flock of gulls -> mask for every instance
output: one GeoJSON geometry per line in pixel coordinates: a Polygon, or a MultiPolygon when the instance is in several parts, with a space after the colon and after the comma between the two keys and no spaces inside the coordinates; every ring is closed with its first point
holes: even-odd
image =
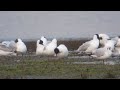
{"type": "MultiPolygon", "coordinates": [[[[83,44],[79,46],[77,50],[73,50],[72,52],[74,52],[78,54],[79,55],[81,54],[88,55],[93,58],[98,59],[100,59],[104,61],[106,59],[112,56],[119,56],[120,54],[120,36],[114,37],[115,38],[111,38],[106,34],[95,34],[94,36],[93,34],[93,39],[84,43],[83,44]]],[[[36,55],[47,56],[53,56],[62,58],[64,57],[68,57],[69,52],[67,47],[63,44],[59,44],[61,45],[57,46],[57,39],[52,39],[52,41],[48,41],[46,37],[43,36],[42,35],[40,40],[37,40],[36,45],[36,55]]],[[[0,44],[0,56],[5,55],[7,56],[8,55],[18,56],[18,54],[22,54],[22,55],[26,53],[27,52],[27,48],[24,42],[20,39],[16,39],[15,41],[2,41],[0,44]]]]}
{"type": "MultiPolygon", "coordinates": [[[[67,57],[69,52],[68,53],[68,48],[63,44],[59,44],[61,45],[57,46],[57,39],[53,39],[52,41],[48,41],[43,35],[40,40],[37,40],[36,47],[36,55],[47,56],[54,56],[62,58],[63,57],[67,57]]],[[[0,56],[18,56],[20,53],[22,56],[27,53],[27,48],[24,42],[20,39],[16,39],[15,41],[2,41],[0,44],[0,56]]]]}

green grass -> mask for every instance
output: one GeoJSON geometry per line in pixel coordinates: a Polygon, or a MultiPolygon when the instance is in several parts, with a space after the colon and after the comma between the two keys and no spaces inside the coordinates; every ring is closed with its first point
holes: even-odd
{"type": "Polygon", "coordinates": [[[28,60],[26,59],[22,60],[18,62],[17,63],[14,59],[11,63],[7,63],[12,60],[8,60],[6,64],[4,61],[1,61],[5,63],[0,63],[0,78],[3,79],[27,79],[25,78],[30,79],[104,79],[119,78],[120,76],[120,65],[105,65],[99,64],[94,65],[88,64],[90,65],[84,64],[73,64],[74,60],[69,60],[65,59],[61,60],[57,60],[39,59],[32,60],[31,58],[28,58],[28,60]]]}
{"type": "MultiPolygon", "coordinates": [[[[20,57],[19,56],[15,57],[0,56],[0,79],[105,79],[120,78],[120,66],[119,64],[115,65],[111,65],[93,64],[94,65],[90,64],[88,65],[86,64],[74,64],[71,62],[77,62],[90,61],[92,60],[93,62],[93,59],[89,60],[91,59],[81,58],[83,59],[66,59],[58,60],[45,58],[41,58],[40,56],[30,56],[34,51],[35,53],[36,47],[36,41],[31,41],[33,42],[25,42],[26,45],[28,49],[29,55],[29,56],[20,57]]],[[[84,40],[71,40],[63,41],[65,40],[58,41],[58,45],[62,43],[66,45],[68,48],[68,50],[75,50],[84,42],[88,40],[86,39],[84,40]]],[[[72,54],[68,56],[75,56],[75,54],[72,54]]]]}

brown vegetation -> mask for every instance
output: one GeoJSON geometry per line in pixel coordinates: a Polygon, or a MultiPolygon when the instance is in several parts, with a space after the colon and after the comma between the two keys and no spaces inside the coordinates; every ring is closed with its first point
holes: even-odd
{"type": "MultiPolygon", "coordinates": [[[[89,40],[85,39],[82,39],[84,40],[58,40],[58,45],[61,44],[65,44],[68,48],[68,50],[75,50],[83,43],[89,40]]],[[[25,42],[26,46],[27,46],[28,50],[29,53],[37,51],[36,50],[36,41],[28,41],[30,42],[25,42]]]]}

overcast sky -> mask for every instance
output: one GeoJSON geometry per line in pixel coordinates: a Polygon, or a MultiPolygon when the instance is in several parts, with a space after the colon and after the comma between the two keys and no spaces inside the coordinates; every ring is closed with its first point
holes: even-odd
{"type": "Polygon", "coordinates": [[[12,39],[20,38],[25,39],[34,39],[39,38],[43,35],[47,37],[48,38],[71,38],[92,37],[94,34],[99,33],[105,33],[113,37],[119,35],[120,35],[120,11],[0,11],[0,39],[7,39],[5,40],[12,39]]]}

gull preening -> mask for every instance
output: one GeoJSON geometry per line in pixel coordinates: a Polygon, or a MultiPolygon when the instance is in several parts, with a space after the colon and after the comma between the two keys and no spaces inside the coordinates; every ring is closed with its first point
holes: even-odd
{"type": "Polygon", "coordinates": [[[43,51],[45,55],[52,56],[54,56],[55,53],[54,50],[57,46],[57,39],[53,39],[49,44],[48,43],[46,47],[45,45],[44,51],[43,51]]]}
{"type": "Polygon", "coordinates": [[[36,55],[43,55],[50,56],[54,56],[55,52],[54,54],[54,50],[57,46],[57,39],[53,39],[53,40],[48,42],[46,38],[43,36],[42,36],[40,40],[37,40],[36,51],[36,55]]]}
{"type": "Polygon", "coordinates": [[[15,41],[16,45],[16,52],[18,56],[19,53],[22,54],[23,57],[23,53],[24,55],[27,51],[27,48],[24,42],[20,39],[16,39],[15,41]]]}
{"type": "Polygon", "coordinates": [[[44,50],[48,43],[46,38],[43,36],[42,35],[40,40],[37,40],[36,47],[36,55],[44,55],[44,50]]]}
{"type": "Polygon", "coordinates": [[[42,55],[46,56],[44,55],[49,56],[56,56],[60,58],[67,57],[68,55],[68,51],[67,47],[63,44],[60,44],[57,48],[57,39],[53,39],[52,41],[49,41],[49,44],[47,40],[43,35],[40,40],[37,40],[36,49],[36,55],[41,55],[42,57],[42,55]]]}
{"type": "MultiPolygon", "coordinates": [[[[93,37],[93,39],[84,43],[80,46],[79,47],[76,51],[75,54],[76,56],[76,52],[80,57],[80,54],[89,55],[96,59],[100,59],[104,61],[106,59],[112,56],[112,55],[115,56],[120,56],[120,38],[119,36],[112,38],[111,38],[106,34],[95,34],[93,37]]],[[[61,58],[68,57],[68,55],[70,52],[66,46],[67,45],[61,44],[60,43],[58,47],[57,44],[57,39],[55,38],[51,40],[53,41],[48,41],[47,37],[41,36],[40,40],[37,40],[36,45],[36,53],[35,53],[36,55],[45,56],[53,56],[53,57],[55,56],[61,58]]],[[[22,55],[25,54],[27,52],[27,48],[24,42],[20,39],[16,39],[15,41],[4,41],[1,43],[0,44],[0,56],[4,55],[8,56],[8,55],[12,56],[13,55],[15,56],[19,54],[20,52],[22,55]]],[[[72,54],[74,55],[73,52],[72,54]]]]}
{"type": "Polygon", "coordinates": [[[55,55],[56,56],[60,58],[67,57],[68,55],[68,49],[64,44],[60,44],[59,46],[54,49],[55,55]]]}
{"type": "Polygon", "coordinates": [[[45,47],[48,43],[47,39],[45,38],[47,37],[41,36],[41,40],[40,38],[41,42],[43,42],[43,44],[45,47]]]}
{"type": "Polygon", "coordinates": [[[101,33],[100,35],[99,33],[99,37],[105,39],[110,39],[110,37],[106,34],[101,33]]]}
{"type": "Polygon", "coordinates": [[[36,51],[36,55],[43,55],[45,53],[43,53],[45,46],[43,45],[43,41],[41,40],[37,40],[36,51]]]}

